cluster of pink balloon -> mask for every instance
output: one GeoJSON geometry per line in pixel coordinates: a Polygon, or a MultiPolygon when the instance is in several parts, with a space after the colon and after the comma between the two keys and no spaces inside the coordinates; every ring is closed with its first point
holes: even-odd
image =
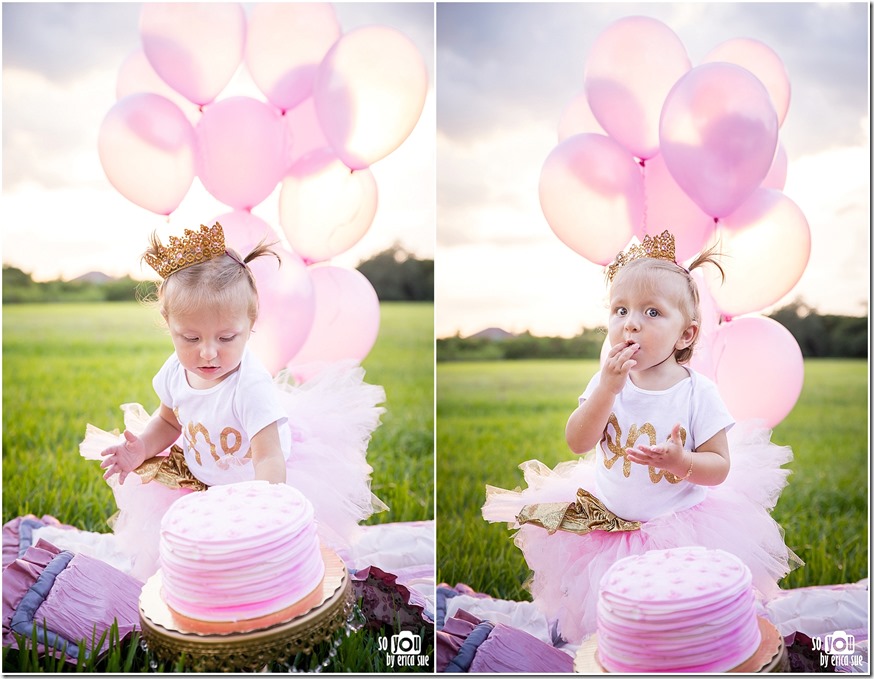
{"type": "Polygon", "coordinates": [[[633,240],[668,229],[675,235],[678,260],[685,261],[718,241],[726,276],[724,284],[716,271],[700,280],[716,310],[701,336],[709,361],[699,361],[699,369],[715,379],[732,413],[737,417],[763,419],[772,427],[789,413],[800,393],[804,370],[800,349],[788,330],[762,316],[732,317],[759,311],[779,300],[798,282],[810,257],[810,229],[801,209],[783,193],[788,159],[778,136],[789,107],[790,83],[781,58],[768,46],[753,39],[733,39],[717,46],[694,68],[679,37],[665,24],[650,17],[630,16],[612,23],[595,40],[586,63],[583,91],[567,106],[558,125],[559,143],[544,161],[539,184],[540,205],[549,225],[562,242],[593,263],[607,264],[633,240]]]}
{"type": "Polygon", "coordinates": [[[162,216],[176,211],[197,176],[209,193],[232,210],[215,218],[222,223],[229,244],[244,253],[262,239],[277,240],[277,231],[250,211],[280,186],[278,219],[291,250],[279,247],[283,267],[255,265],[263,307],[253,343],[273,373],[290,363],[319,362],[345,358],[364,359],[375,341],[379,325],[379,306],[374,289],[361,274],[324,263],[357,243],[372,225],[377,205],[377,187],[369,166],[393,152],[412,132],[424,107],[428,77],[422,56],[410,39],[391,27],[371,25],[343,33],[331,3],[267,3],[253,5],[249,18],[239,3],[143,3],[140,18],[141,47],[124,62],[118,75],[117,101],[103,120],[98,137],[99,158],[110,182],[127,200],[162,216]],[[240,95],[217,100],[242,63],[265,100],[240,95]]]}

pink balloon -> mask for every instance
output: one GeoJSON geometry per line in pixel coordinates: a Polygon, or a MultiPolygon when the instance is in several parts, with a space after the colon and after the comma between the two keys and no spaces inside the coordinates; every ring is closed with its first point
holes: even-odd
{"type": "Polygon", "coordinates": [[[213,221],[218,221],[222,226],[227,247],[232,248],[244,257],[262,241],[269,244],[281,242],[280,236],[275,229],[262,219],[245,210],[239,210],[216,217],[213,221]]]}
{"type": "MultiPolygon", "coordinates": [[[[315,287],[306,265],[298,256],[275,244],[272,249],[280,256],[282,264],[278,266],[275,258],[267,256],[252,260],[249,265],[255,275],[259,298],[259,313],[249,344],[270,372],[275,375],[303,346],[314,322],[316,309],[315,287]]],[[[240,254],[247,254],[248,249],[240,254]]]]}
{"type": "Polygon", "coordinates": [[[766,426],[773,428],[792,410],[801,392],[804,376],[804,367],[802,353],[796,341],[789,331],[776,321],[765,317],[742,317],[723,324],[718,332],[719,355],[715,380],[721,395],[732,416],[738,421],[760,419],[765,421],[766,426]]]}
{"type": "Polygon", "coordinates": [[[140,93],[152,93],[161,95],[178,106],[194,126],[199,121],[201,114],[199,107],[194,104],[167,85],[154,70],[141,49],[137,49],[128,55],[119,70],[116,81],[116,98],[120,99],[131,94],[140,93]]]}
{"type": "Polygon", "coordinates": [[[734,38],[722,43],[708,53],[703,62],[727,62],[736,64],[748,70],[760,80],[768,91],[778,117],[778,125],[782,126],[789,108],[791,93],[791,88],[788,74],[780,57],[767,45],[757,40],[746,38],[734,38]]]}
{"type": "Polygon", "coordinates": [[[289,161],[289,168],[298,160],[312,151],[318,149],[329,149],[330,146],[321,129],[318,119],[313,99],[311,97],[306,99],[294,108],[286,112],[284,116],[290,132],[291,150],[289,161]]]}
{"type": "Polygon", "coordinates": [[[771,166],[765,178],[760,185],[761,188],[769,188],[782,191],[785,185],[788,168],[788,156],[782,143],[778,143],[777,149],[771,166]]]}
{"type": "Polygon", "coordinates": [[[321,128],[337,154],[350,169],[362,169],[386,156],[398,147],[413,130],[424,107],[428,79],[425,64],[415,45],[399,31],[385,26],[367,26],[347,32],[331,48],[320,65],[315,80],[313,94],[321,128]]]}
{"type": "Polygon", "coordinates": [[[639,167],[624,148],[608,137],[595,134],[580,134],[567,139],[554,148],[545,161],[540,175],[539,194],[542,211],[549,225],[562,242],[579,254],[597,264],[608,264],[628,242],[642,221],[644,199],[643,180],[639,167]]]}
{"type": "Polygon", "coordinates": [[[700,269],[692,271],[692,276],[696,283],[699,294],[699,333],[689,365],[698,372],[715,381],[716,377],[716,346],[720,325],[722,321],[721,314],[700,269]]]}
{"type": "Polygon", "coordinates": [[[103,169],[112,185],[127,199],[157,214],[168,215],[176,209],[188,191],[194,178],[195,158],[195,136],[194,129],[178,106],[158,94],[140,93],[124,97],[111,108],[101,124],[98,136],[98,152],[103,169]]]}
{"type": "Polygon", "coordinates": [[[377,184],[370,169],[350,171],[348,167],[328,149],[313,151],[293,165],[289,173],[282,182],[279,200],[279,218],[292,249],[309,262],[325,261],[347,250],[361,239],[372,224],[377,208],[377,184]]]}
{"type": "Polygon", "coordinates": [[[705,246],[715,229],[715,221],[700,209],[696,203],[689,198],[676,182],[668,170],[660,154],[646,162],[644,170],[644,184],[646,196],[645,228],[639,228],[636,234],[642,242],[644,234],[658,234],[667,229],[675,236],[677,260],[681,262],[690,259],[705,246]]]}
{"type": "Polygon", "coordinates": [[[311,95],[313,82],[318,67],[327,52],[342,33],[332,5],[328,3],[258,3],[253,6],[249,21],[245,61],[253,80],[270,103],[283,111],[293,108],[311,95]]]}
{"type": "Polygon", "coordinates": [[[143,50],[156,73],[171,87],[197,105],[204,105],[214,100],[231,79],[242,61],[245,42],[246,22],[244,9],[240,3],[142,3],[139,26],[143,50]]]}
{"type": "Polygon", "coordinates": [[[719,275],[708,270],[705,274],[715,300],[724,313],[733,316],[760,310],[778,301],[792,289],[801,277],[809,259],[811,242],[809,225],[800,208],[781,192],[771,189],[758,189],[739,209],[720,221],[721,228],[718,234],[724,256],[719,260],[725,272],[725,283],[721,282],[719,275]]]}
{"type": "Polygon", "coordinates": [[[303,346],[292,359],[292,371],[300,375],[293,367],[348,359],[363,360],[373,347],[378,334],[380,318],[379,301],[375,291],[365,276],[356,270],[345,269],[328,265],[320,265],[309,268],[315,291],[316,309],[312,327],[303,346]]]}
{"type": "Polygon", "coordinates": [[[569,137],[583,133],[594,133],[607,135],[592,113],[585,94],[581,92],[570,101],[561,114],[558,126],[558,142],[563,141],[569,137]]]}
{"type": "Polygon", "coordinates": [[[218,102],[205,109],[203,116],[196,129],[198,154],[197,173],[206,189],[221,202],[236,208],[250,209],[265,199],[276,187],[286,168],[290,151],[287,126],[280,113],[269,105],[248,97],[232,97],[218,102]]]}
{"type": "Polygon", "coordinates": [[[282,246],[276,231],[264,220],[246,211],[238,210],[214,218],[222,225],[227,246],[245,258],[262,241],[270,244],[281,260],[281,265],[270,255],[253,259],[249,265],[255,277],[259,296],[259,314],[249,343],[252,348],[271,373],[275,375],[302,346],[311,327],[315,312],[315,296],[312,282],[305,264],[299,257],[282,246]]]}
{"type": "Polygon", "coordinates": [[[668,168],[679,185],[711,217],[724,217],[746,200],[765,178],[773,160],[777,142],[777,117],[768,92],[759,80],[747,70],[733,64],[717,62],[698,66],[681,78],[667,96],[662,112],[660,127],[661,152],[668,168]]]}
{"type": "Polygon", "coordinates": [[[659,151],[659,117],[665,98],[673,85],[692,67],[684,46],[676,34],[665,24],[655,19],[642,16],[624,17],[613,23],[596,38],[587,60],[584,79],[585,91],[593,114],[606,131],[636,157],[646,159],[653,157],[659,151]]]}

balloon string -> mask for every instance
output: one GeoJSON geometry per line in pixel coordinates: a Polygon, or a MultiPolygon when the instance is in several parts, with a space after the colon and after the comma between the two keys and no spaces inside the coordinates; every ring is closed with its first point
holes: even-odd
{"type": "Polygon", "coordinates": [[[642,234],[645,236],[648,232],[648,199],[646,177],[646,167],[645,160],[641,159],[639,163],[641,169],[643,193],[643,201],[642,234]]]}

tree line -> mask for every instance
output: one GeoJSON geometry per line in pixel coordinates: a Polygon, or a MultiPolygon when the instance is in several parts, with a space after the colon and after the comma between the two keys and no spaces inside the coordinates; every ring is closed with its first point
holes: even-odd
{"type": "MultiPolygon", "coordinates": [[[[583,329],[579,335],[570,338],[534,336],[528,333],[497,338],[482,334],[467,337],[455,336],[436,340],[436,361],[525,359],[544,358],[579,358],[598,359],[606,334],[606,327],[591,329],[583,329]]],[[[860,317],[821,314],[798,300],[774,311],[769,317],[781,323],[794,336],[805,358],[826,357],[855,358],[868,358],[868,316],[860,317]]]]}
{"type": "MultiPolygon", "coordinates": [[[[102,302],[131,301],[140,298],[155,286],[152,282],[135,280],[128,276],[116,279],[95,280],[85,277],[70,281],[56,280],[44,282],[33,281],[31,275],[16,267],[4,265],[2,272],[2,304],[62,302],[102,302]]],[[[434,262],[429,259],[419,259],[395,245],[358,264],[357,269],[369,280],[381,301],[434,301],[434,262]]]]}

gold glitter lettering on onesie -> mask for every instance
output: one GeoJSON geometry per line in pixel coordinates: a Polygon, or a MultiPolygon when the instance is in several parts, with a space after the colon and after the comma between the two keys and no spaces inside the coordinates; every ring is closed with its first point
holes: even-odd
{"type": "MultiPolygon", "coordinates": [[[[635,446],[639,438],[644,435],[648,438],[649,447],[656,445],[656,431],[654,425],[646,423],[639,427],[635,424],[631,425],[625,444],[622,444],[622,431],[615,413],[611,412],[604,433],[604,441],[607,448],[614,455],[608,459],[605,453],[603,464],[609,471],[621,457],[623,461],[622,473],[626,479],[630,476],[632,461],[627,457],[626,450],[635,446]],[[610,430],[611,426],[613,430],[613,436],[610,430]]],[[[678,483],[681,479],[670,472],[649,465],[648,470],[651,483],[657,483],[663,479],[672,484],[678,483]]],[[[680,436],[682,445],[685,445],[687,434],[685,428],[680,427],[680,436]]]]}
{"type": "Polygon", "coordinates": [[[611,459],[604,458],[604,464],[607,469],[611,469],[614,463],[621,457],[623,461],[623,474],[626,478],[630,477],[632,461],[627,457],[626,449],[633,446],[641,435],[647,435],[651,445],[655,445],[655,430],[652,424],[646,423],[639,428],[635,424],[631,425],[626,444],[622,446],[622,432],[615,413],[611,413],[608,419],[608,423],[605,429],[605,439],[607,447],[614,455],[611,459]],[[612,425],[615,432],[615,440],[611,436],[608,428],[612,425]]]}
{"type": "MultiPolygon", "coordinates": [[[[658,483],[663,478],[673,485],[683,480],[672,473],[665,470],[660,470],[653,466],[649,466],[649,476],[652,483],[658,483]]],[[[681,444],[684,448],[686,442],[687,434],[685,429],[681,425],[679,434],[680,433],[681,444]]],[[[669,436],[666,441],[670,438],[669,436]]]]}
{"type": "Polygon", "coordinates": [[[202,465],[202,461],[200,456],[200,452],[197,447],[197,434],[200,433],[209,447],[211,455],[216,462],[221,458],[216,451],[216,446],[212,442],[210,438],[209,433],[205,426],[201,423],[195,423],[189,422],[187,427],[186,438],[189,445],[195,452],[195,459],[197,463],[202,465]]]}
{"type": "Polygon", "coordinates": [[[232,455],[240,449],[242,440],[242,437],[239,431],[229,426],[223,429],[221,435],[221,446],[225,455],[232,455]],[[231,435],[234,437],[234,443],[232,447],[229,447],[228,443],[228,439],[231,435]]]}
{"type": "MultiPolygon", "coordinates": [[[[226,455],[232,455],[240,450],[243,438],[241,432],[232,427],[228,426],[223,429],[221,435],[220,439],[222,451],[226,455]],[[233,436],[234,442],[232,446],[228,444],[229,438],[233,436]]],[[[240,458],[243,462],[252,459],[252,451],[250,446],[246,454],[240,458]]]]}
{"type": "Polygon", "coordinates": [[[615,455],[609,459],[604,455],[604,465],[609,471],[619,458],[623,458],[623,473],[626,478],[630,475],[630,467],[631,463],[627,458],[625,451],[621,444],[622,431],[619,425],[618,420],[615,414],[611,412],[604,433],[604,440],[608,449],[615,455]],[[611,434],[609,429],[612,425],[615,436],[615,441],[611,434]]]}

